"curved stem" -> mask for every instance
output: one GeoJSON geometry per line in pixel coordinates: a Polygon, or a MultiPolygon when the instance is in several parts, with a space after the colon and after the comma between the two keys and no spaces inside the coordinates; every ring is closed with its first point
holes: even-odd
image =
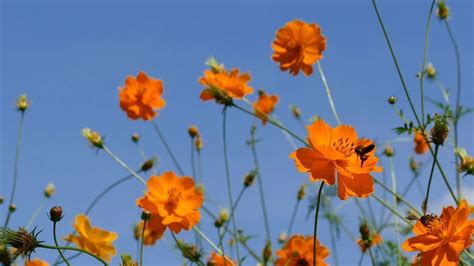
{"type": "Polygon", "coordinates": [[[267,241],[271,241],[270,229],[267,210],[266,206],[264,193],[263,186],[263,182],[261,173],[257,154],[256,149],[256,145],[255,130],[251,135],[251,142],[250,146],[251,148],[254,161],[257,174],[258,185],[263,216],[267,239],[267,241]]]}
{"type": "Polygon", "coordinates": [[[178,160],[177,160],[172,151],[165,138],[155,121],[153,119],[152,124],[153,126],[160,139],[172,160],[180,175],[184,175],[184,172],[179,164],[178,160]]]}
{"type": "Polygon", "coordinates": [[[323,180],[322,182],[319,189],[317,199],[316,211],[315,214],[314,227],[313,238],[314,236],[313,243],[313,266],[316,266],[317,242],[317,233],[318,221],[318,217],[320,206],[322,191],[323,188],[325,183],[323,180]]]}
{"type": "MultiPolygon", "coordinates": [[[[296,134],[291,131],[284,126],[278,121],[274,120],[271,116],[269,116],[267,122],[273,125],[286,132],[293,137],[298,140],[306,146],[308,146],[308,144],[304,139],[300,137],[296,134]]],[[[233,102],[232,106],[248,114],[258,118],[253,112],[249,111],[244,108],[239,106],[234,103],[233,102]]]]}
{"type": "Polygon", "coordinates": [[[145,231],[146,229],[147,221],[145,220],[143,224],[143,228],[141,234],[140,252],[140,266],[143,266],[143,260],[144,244],[145,231]]]}
{"type": "Polygon", "coordinates": [[[76,251],[87,254],[88,255],[94,258],[99,261],[104,265],[107,266],[108,264],[108,263],[98,256],[91,253],[91,252],[77,248],[71,247],[55,246],[51,246],[43,244],[39,244],[38,247],[41,248],[59,250],[69,250],[76,251]]]}
{"type": "Polygon", "coordinates": [[[115,161],[121,166],[125,169],[133,176],[139,181],[146,186],[147,184],[145,180],[136,172],[133,170],[125,163],[118,157],[110,151],[106,145],[103,145],[103,150],[115,161]]]}
{"type": "Polygon", "coordinates": [[[21,140],[22,142],[22,136],[24,121],[24,111],[21,111],[19,126],[19,130],[18,131],[16,148],[15,153],[14,167],[13,180],[12,190],[11,193],[8,206],[8,212],[4,225],[5,229],[7,227],[12,213],[12,211],[10,211],[10,207],[13,203],[15,195],[17,182],[18,170],[18,166],[20,150],[21,140]]]}
{"type": "Polygon", "coordinates": [[[27,229],[29,229],[31,225],[35,222],[36,219],[39,214],[44,208],[46,201],[48,198],[45,197],[45,198],[34,212],[27,223],[26,228],[27,229]]]}
{"type": "Polygon", "coordinates": [[[287,234],[289,237],[291,234],[293,226],[297,213],[298,208],[300,203],[300,200],[297,200],[294,208],[292,214],[288,229],[287,234]]]}
{"type": "MultiPolygon", "coordinates": [[[[53,222],[53,234],[54,242],[57,248],[58,247],[59,247],[56,234],[56,226],[57,222],[53,222]]],[[[64,263],[65,261],[66,265],[70,266],[70,264],[66,258],[64,256],[61,250],[61,249],[58,248],[57,250],[59,254],[63,261],[64,263]]]]}
{"type": "Polygon", "coordinates": [[[318,70],[321,76],[322,81],[328,98],[331,109],[338,125],[342,124],[341,123],[341,120],[340,120],[337,112],[335,106],[332,96],[331,91],[329,87],[325,76],[321,65],[319,61],[317,63],[318,70]]]}
{"type": "MultiPolygon", "coordinates": [[[[224,155],[225,173],[226,177],[227,187],[228,198],[231,209],[232,210],[234,210],[234,206],[233,202],[232,191],[230,175],[230,169],[228,159],[227,144],[226,123],[226,114],[227,106],[225,106],[222,112],[223,120],[222,128],[223,126],[223,139],[224,155]]],[[[232,227],[234,232],[237,232],[237,229],[235,220],[235,216],[234,214],[231,218],[232,227]]],[[[236,241],[235,250],[236,248],[236,253],[238,261],[240,261],[239,242],[240,241],[236,241]]]]}
{"type": "Polygon", "coordinates": [[[427,60],[428,52],[429,38],[431,19],[436,0],[433,0],[430,8],[428,16],[426,25],[425,36],[424,51],[423,60],[420,73],[420,81],[421,103],[421,113],[423,128],[424,129],[425,122],[424,101],[424,79],[425,71],[427,60]]]}
{"type": "MultiPolygon", "coordinates": [[[[460,113],[461,88],[461,62],[459,49],[456,41],[452,32],[448,21],[444,20],[448,34],[453,45],[455,53],[456,60],[457,78],[457,85],[456,104],[454,113],[455,117],[453,124],[454,128],[454,148],[456,149],[458,146],[458,125],[460,113]]],[[[458,199],[461,199],[462,195],[460,179],[461,181],[460,173],[456,170],[456,183],[458,195],[458,199]]],[[[455,155],[455,162],[456,168],[459,163],[459,159],[457,155],[455,155]]]]}
{"type": "Polygon", "coordinates": [[[425,198],[423,202],[423,212],[425,215],[428,209],[428,204],[430,189],[434,172],[435,165],[439,147],[439,145],[435,145],[435,153],[432,166],[430,172],[429,179],[426,192],[425,198]]]}

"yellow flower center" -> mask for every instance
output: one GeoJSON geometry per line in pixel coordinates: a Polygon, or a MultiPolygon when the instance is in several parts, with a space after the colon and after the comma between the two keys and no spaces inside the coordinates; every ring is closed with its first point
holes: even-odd
{"type": "Polygon", "coordinates": [[[336,150],[345,155],[345,157],[348,157],[354,153],[354,143],[349,141],[347,137],[345,138],[340,137],[337,141],[333,141],[332,143],[332,147],[336,150]]]}
{"type": "Polygon", "coordinates": [[[423,223],[428,230],[429,233],[440,237],[447,237],[447,224],[445,220],[440,218],[440,217],[433,215],[428,215],[423,222],[423,223]]]}
{"type": "Polygon", "coordinates": [[[286,48],[288,51],[297,52],[301,49],[301,45],[297,44],[294,40],[290,40],[287,44],[286,48]]]}
{"type": "Polygon", "coordinates": [[[174,188],[172,188],[168,190],[168,199],[166,203],[166,208],[169,212],[173,212],[177,207],[178,204],[181,197],[181,193],[178,189],[174,188]]]}

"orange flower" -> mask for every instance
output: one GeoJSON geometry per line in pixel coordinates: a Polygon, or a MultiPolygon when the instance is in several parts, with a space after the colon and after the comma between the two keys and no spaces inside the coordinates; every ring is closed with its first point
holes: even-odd
{"type": "Polygon", "coordinates": [[[49,263],[40,259],[36,258],[35,259],[29,260],[25,260],[25,261],[24,265],[27,266],[49,266],[49,263]]]}
{"type": "Polygon", "coordinates": [[[120,100],[120,106],[127,114],[128,118],[135,120],[140,118],[144,120],[152,120],[157,114],[154,110],[164,108],[166,101],[162,98],[163,90],[163,84],[161,80],[156,79],[147,76],[147,74],[140,71],[136,78],[132,76],[127,76],[124,87],[120,88],[119,96],[120,100]]]}
{"type": "Polygon", "coordinates": [[[268,119],[268,115],[272,113],[278,101],[278,96],[276,95],[267,95],[263,90],[259,90],[258,95],[259,93],[259,97],[257,101],[252,104],[255,113],[258,117],[262,119],[263,126],[264,125],[265,125],[268,119]]]}
{"type": "Polygon", "coordinates": [[[414,149],[417,154],[422,154],[426,153],[429,149],[429,145],[426,141],[425,137],[424,137],[423,133],[419,132],[415,132],[414,139],[415,144],[415,148],[414,149]]]}
{"type": "Polygon", "coordinates": [[[87,216],[83,214],[78,214],[75,219],[74,227],[78,235],[69,234],[68,236],[63,238],[66,241],[74,243],[80,248],[90,252],[98,256],[107,261],[111,261],[111,256],[115,256],[116,252],[112,242],[116,240],[118,236],[115,232],[109,232],[97,227],[92,227],[89,220],[87,216]]]}
{"type": "MultiPolygon", "coordinates": [[[[313,265],[313,256],[314,238],[311,236],[305,237],[301,235],[293,235],[284,246],[281,250],[277,250],[276,254],[278,258],[274,265],[279,266],[288,266],[309,265],[313,265]]],[[[319,240],[317,240],[316,247],[316,264],[320,266],[324,266],[329,265],[323,261],[324,259],[329,256],[329,250],[324,246],[320,244],[319,240]]]]}
{"type": "Polygon", "coordinates": [[[343,125],[333,128],[320,119],[307,127],[309,147],[296,150],[289,156],[295,160],[296,167],[299,171],[309,173],[311,182],[321,179],[331,185],[335,184],[336,171],[338,174],[338,195],[340,199],[345,200],[350,196],[357,197],[367,197],[373,192],[374,188],[371,172],[381,172],[382,168],[377,166],[378,159],[375,155],[375,147],[372,141],[365,139],[358,139],[355,129],[347,125],[343,125]]]}
{"type": "Polygon", "coordinates": [[[358,239],[357,242],[361,249],[364,254],[367,250],[367,249],[380,244],[383,240],[379,234],[378,233],[374,233],[367,239],[358,239]]]}
{"type": "Polygon", "coordinates": [[[441,265],[445,266],[458,265],[461,252],[471,246],[472,242],[472,237],[474,230],[474,220],[469,220],[469,209],[467,201],[462,199],[456,209],[451,206],[444,208],[440,217],[433,215],[425,215],[417,221],[413,228],[413,232],[416,236],[408,239],[401,245],[406,252],[419,251],[420,259],[422,265],[441,265]]]}
{"type": "Polygon", "coordinates": [[[137,200],[137,205],[147,211],[162,218],[162,225],[171,229],[174,233],[178,233],[183,229],[190,230],[200,219],[200,213],[198,209],[202,206],[203,200],[203,193],[197,189],[192,178],[186,177],[178,177],[172,172],[165,172],[160,176],[153,176],[148,180],[147,185],[148,190],[143,197],[137,200]]]}
{"type": "Polygon", "coordinates": [[[273,60],[280,63],[280,68],[283,72],[289,69],[291,74],[297,75],[301,69],[305,75],[310,76],[313,71],[312,65],[323,58],[322,52],[326,49],[326,39],[321,33],[320,26],[314,23],[310,24],[300,20],[293,20],[277,31],[275,40],[272,44],[272,48],[275,52],[272,56],[273,60]]]}
{"type": "Polygon", "coordinates": [[[237,263],[228,257],[226,256],[221,255],[214,251],[213,251],[210,256],[207,263],[207,266],[236,266],[237,264],[237,263]]]}
{"type": "Polygon", "coordinates": [[[211,70],[207,70],[204,72],[204,76],[199,79],[199,82],[205,87],[200,96],[201,100],[205,101],[215,99],[217,103],[225,104],[229,104],[232,99],[240,99],[253,92],[253,88],[247,84],[251,79],[250,73],[239,74],[239,70],[235,68],[229,72],[222,68],[212,68],[211,70]]]}
{"type": "MultiPolygon", "coordinates": [[[[161,239],[165,230],[166,230],[166,226],[163,225],[163,220],[159,215],[155,214],[153,215],[152,215],[150,220],[148,221],[147,222],[144,234],[144,245],[154,245],[157,240],[161,239]]],[[[142,220],[137,226],[137,230],[139,234],[139,237],[141,237],[144,222],[142,220]]]]}

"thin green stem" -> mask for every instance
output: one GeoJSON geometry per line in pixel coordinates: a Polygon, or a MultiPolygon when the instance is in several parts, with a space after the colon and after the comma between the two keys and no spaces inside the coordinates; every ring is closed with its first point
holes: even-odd
{"type": "Polygon", "coordinates": [[[321,76],[321,79],[323,83],[329,102],[331,109],[338,125],[342,124],[341,123],[341,121],[336,110],[334,102],[331,91],[328,84],[321,65],[319,61],[317,63],[318,70],[321,76]]]}
{"type": "MultiPolygon", "coordinates": [[[[220,228],[218,227],[216,227],[219,241],[219,246],[222,252],[222,255],[225,259],[225,252],[223,243],[223,239],[220,228]]],[[[226,260],[223,261],[226,262],[226,260]]]]}
{"type": "Polygon", "coordinates": [[[181,167],[179,163],[167,142],[158,126],[154,120],[153,119],[152,124],[153,126],[160,139],[172,160],[175,165],[175,166],[180,174],[180,175],[184,175],[184,172],[181,167]]]}
{"type": "Polygon", "coordinates": [[[440,145],[435,145],[435,153],[432,166],[430,172],[429,179],[428,183],[425,197],[423,203],[423,212],[425,215],[428,209],[428,204],[430,189],[434,172],[435,164],[438,152],[439,146],[440,145]]]}
{"type": "Polygon", "coordinates": [[[425,34],[424,47],[423,60],[420,73],[420,81],[421,103],[421,112],[423,128],[424,129],[425,122],[424,101],[424,81],[425,71],[427,60],[428,55],[429,37],[431,21],[431,18],[435,4],[436,0],[433,0],[431,5],[427,19],[425,34]]]}
{"type": "Polygon", "coordinates": [[[35,221],[40,212],[44,209],[46,201],[48,198],[45,197],[44,199],[34,212],[27,223],[26,228],[28,230],[35,221]]]}
{"type": "MultiPolygon", "coordinates": [[[[191,148],[190,150],[191,160],[192,178],[197,182],[196,170],[195,161],[195,150],[194,141],[194,137],[191,137],[190,140],[191,148]]],[[[202,245],[201,240],[198,236],[196,232],[195,234],[195,244],[199,247],[203,246],[202,245]]],[[[196,225],[199,226],[199,225],[200,224],[196,225]]]]}
{"type": "Polygon", "coordinates": [[[334,265],[337,266],[339,265],[339,261],[337,247],[336,238],[336,234],[334,226],[334,224],[330,223],[329,224],[329,229],[331,244],[332,253],[334,258],[334,265]]]}
{"type": "Polygon", "coordinates": [[[376,262],[374,256],[370,247],[368,249],[372,264],[374,266],[376,265],[376,262]]]}
{"type": "Polygon", "coordinates": [[[323,188],[325,183],[326,182],[322,181],[318,192],[316,209],[314,223],[314,227],[313,238],[314,236],[313,243],[313,266],[316,266],[317,242],[317,233],[318,221],[318,217],[320,206],[322,191],[323,188]]]}
{"type": "Polygon", "coordinates": [[[118,157],[113,153],[110,151],[106,145],[103,145],[103,150],[116,162],[125,169],[133,176],[139,181],[146,186],[147,184],[145,180],[136,172],[133,170],[125,163],[118,157]]]}
{"type": "Polygon", "coordinates": [[[199,150],[197,150],[197,169],[198,179],[198,183],[202,183],[202,166],[201,151],[199,150]]]}
{"type": "Polygon", "coordinates": [[[108,264],[107,262],[98,256],[88,251],[77,248],[71,247],[55,246],[51,246],[43,244],[39,244],[38,247],[41,248],[59,250],[69,250],[76,251],[87,254],[88,255],[94,258],[99,261],[104,265],[107,266],[108,264]]]}
{"type": "Polygon", "coordinates": [[[196,233],[197,232],[200,237],[204,240],[217,252],[221,255],[223,255],[223,252],[207,237],[198,227],[194,226],[193,229],[196,233]]]}
{"type": "MultiPolygon", "coordinates": [[[[398,202],[398,198],[396,182],[396,177],[394,165],[393,161],[393,157],[389,157],[390,172],[392,184],[393,205],[394,210],[397,211],[398,202]]],[[[400,244],[400,233],[398,225],[398,223],[395,217],[394,218],[394,223],[396,235],[397,243],[398,247],[400,244]]],[[[399,265],[401,261],[400,254],[401,253],[397,252],[397,265],[399,265]]],[[[369,247],[369,252],[371,256],[372,261],[373,260],[373,256],[369,247]]]]}
{"type": "MultiPolygon", "coordinates": [[[[302,143],[306,146],[308,146],[308,143],[304,139],[300,137],[296,134],[291,131],[281,124],[281,122],[277,121],[275,121],[270,115],[267,122],[273,125],[286,132],[293,137],[302,143]]],[[[249,111],[244,108],[239,106],[234,103],[233,102],[232,106],[248,114],[258,118],[253,112],[249,111]]]]}
{"type": "MultiPolygon", "coordinates": [[[[228,198],[231,209],[232,210],[234,210],[231,181],[230,174],[230,169],[228,159],[227,143],[226,124],[226,119],[227,115],[226,114],[227,106],[223,109],[222,113],[223,119],[222,125],[223,131],[223,149],[224,155],[225,173],[226,177],[227,187],[228,198]]],[[[231,218],[232,227],[234,232],[237,232],[237,228],[235,220],[235,213],[231,218]]],[[[238,261],[240,261],[240,257],[239,246],[238,242],[236,242],[235,248],[238,261]]]]}
{"type": "Polygon", "coordinates": [[[418,214],[421,214],[417,209],[402,196],[397,193],[395,193],[382,182],[379,180],[375,178],[374,177],[374,182],[379,185],[385,190],[391,194],[399,200],[408,206],[410,209],[418,214]]]}
{"type": "MultiPolygon", "coordinates": [[[[192,255],[188,253],[188,251],[183,247],[178,239],[177,239],[175,234],[171,231],[171,234],[177,246],[181,251],[182,253],[187,255],[188,257],[192,257],[192,255]]],[[[199,265],[204,266],[204,263],[202,261],[198,260],[196,263],[199,265]]]]}
{"type": "MultiPolygon", "coordinates": [[[[58,223],[53,221],[53,234],[54,242],[57,248],[58,247],[59,247],[57,239],[56,230],[56,224],[58,223]]],[[[58,248],[57,250],[64,263],[66,263],[66,265],[70,266],[70,264],[66,258],[64,256],[61,250],[61,249],[58,248]]]]}
{"type": "Polygon", "coordinates": [[[392,208],[393,207],[375,194],[373,192],[372,196],[380,203],[394,214],[400,218],[406,223],[411,226],[413,226],[414,225],[401,214],[392,208]]]}
{"type": "MultiPolygon", "coordinates": [[[[453,124],[454,128],[454,148],[456,149],[458,146],[458,122],[460,114],[461,88],[461,62],[459,49],[449,24],[448,20],[444,20],[445,25],[449,36],[454,48],[456,60],[457,78],[457,85],[456,104],[454,113],[455,117],[453,124]]],[[[460,173],[456,170],[456,183],[458,195],[458,199],[462,199],[461,180],[460,173]]],[[[455,155],[455,162],[456,168],[459,163],[459,159],[457,155],[455,155]]]]}
{"type": "MultiPolygon", "coordinates": [[[[239,203],[242,197],[244,192],[246,189],[246,187],[243,187],[239,193],[235,202],[233,206],[235,208],[231,209],[229,220],[231,220],[234,214],[235,213],[239,203]]],[[[223,239],[225,236],[225,235],[228,231],[229,222],[225,222],[227,223],[224,226],[224,231],[221,233],[223,234],[222,237],[223,239]]]]}
{"type": "Polygon", "coordinates": [[[266,230],[267,241],[271,241],[270,229],[267,210],[266,206],[264,192],[263,187],[263,182],[260,167],[256,150],[256,141],[255,133],[252,133],[250,142],[251,142],[250,146],[251,148],[255,166],[257,174],[257,178],[259,190],[261,204],[263,217],[264,219],[265,230],[266,230]]]}
{"type": "Polygon", "coordinates": [[[14,168],[12,189],[9,201],[8,207],[8,211],[4,226],[5,229],[8,225],[9,221],[13,212],[10,209],[10,207],[13,203],[15,195],[17,183],[18,171],[18,167],[20,151],[20,147],[22,139],[23,128],[24,124],[24,111],[21,111],[19,126],[19,128],[17,138],[17,142],[15,152],[14,168]]]}
{"type": "Polygon", "coordinates": [[[297,200],[295,206],[294,206],[291,218],[288,229],[287,234],[289,237],[291,234],[292,230],[297,213],[300,202],[300,200],[297,200]]]}
{"type": "Polygon", "coordinates": [[[144,242],[145,232],[147,224],[147,223],[146,219],[143,224],[143,228],[141,233],[140,248],[140,257],[139,255],[140,266],[143,266],[143,258],[144,246],[144,242]]]}
{"type": "Polygon", "coordinates": [[[361,266],[362,265],[365,254],[366,253],[361,253],[358,264],[358,266],[361,266]]]}

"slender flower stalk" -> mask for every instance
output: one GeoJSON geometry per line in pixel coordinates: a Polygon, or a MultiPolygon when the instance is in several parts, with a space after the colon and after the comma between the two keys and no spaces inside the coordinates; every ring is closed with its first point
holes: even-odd
{"type": "Polygon", "coordinates": [[[217,252],[221,255],[223,255],[223,252],[207,237],[198,227],[194,226],[193,229],[196,233],[197,232],[200,237],[204,240],[217,252]]]}
{"type": "Polygon", "coordinates": [[[313,243],[314,248],[313,251],[313,266],[316,266],[317,242],[317,234],[318,220],[318,216],[320,207],[322,191],[323,188],[325,183],[326,182],[322,181],[318,192],[316,209],[314,223],[314,227],[313,238],[314,236],[313,243]]]}
{"type": "Polygon", "coordinates": [[[108,263],[98,256],[95,255],[88,251],[77,248],[72,247],[58,246],[52,246],[43,244],[39,244],[38,247],[39,248],[51,249],[58,250],[69,250],[76,251],[87,254],[88,255],[94,258],[99,261],[104,265],[107,266],[108,264],[108,263]]]}
{"type": "Polygon", "coordinates": [[[31,226],[35,221],[40,212],[44,209],[46,202],[47,198],[45,198],[37,208],[32,215],[27,223],[26,227],[24,228],[29,229],[31,226]]]}
{"type": "MultiPolygon", "coordinates": [[[[454,149],[456,150],[458,147],[458,125],[460,113],[461,87],[461,62],[459,48],[453,34],[448,20],[445,19],[444,22],[449,36],[454,48],[456,61],[457,80],[457,84],[456,103],[454,115],[455,117],[453,122],[454,132],[454,149]]],[[[461,177],[459,172],[456,168],[456,182],[458,199],[462,199],[461,177]]],[[[459,162],[459,158],[455,155],[455,164],[457,168],[459,162]]]]}
{"type": "Polygon", "coordinates": [[[267,241],[271,241],[270,229],[268,215],[265,200],[264,192],[263,187],[264,189],[263,182],[260,167],[256,150],[256,144],[257,140],[255,134],[256,134],[256,130],[252,129],[251,132],[251,138],[249,144],[249,145],[251,149],[257,175],[257,178],[259,190],[262,212],[264,220],[265,229],[266,231],[267,241]]]}
{"type": "Polygon", "coordinates": [[[400,218],[406,223],[411,226],[413,226],[413,224],[408,220],[403,216],[405,215],[400,214],[398,211],[394,210],[391,205],[379,197],[374,193],[370,195],[372,196],[380,203],[394,214],[400,218]]]}
{"type": "Polygon", "coordinates": [[[321,79],[323,83],[329,102],[331,109],[338,125],[342,124],[341,123],[341,121],[336,110],[334,102],[331,91],[328,84],[321,65],[319,61],[315,64],[317,64],[318,70],[321,76],[321,79]]]}
{"type": "Polygon", "coordinates": [[[400,201],[402,202],[407,206],[413,211],[417,213],[417,214],[421,214],[416,208],[401,195],[397,193],[393,192],[393,190],[387,187],[384,183],[379,180],[375,178],[374,177],[374,182],[381,186],[382,188],[391,194],[395,197],[400,201]]]}
{"type": "Polygon", "coordinates": [[[140,266],[143,266],[143,258],[144,246],[145,230],[147,225],[147,221],[149,220],[144,220],[143,227],[141,234],[140,247],[140,266]]]}
{"type": "Polygon", "coordinates": [[[294,206],[290,221],[287,232],[288,235],[291,236],[291,234],[294,223],[297,213],[300,204],[300,200],[297,200],[295,206],[294,206]]]}
{"type": "Polygon", "coordinates": [[[157,124],[153,119],[152,124],[161,141],[165,147],[165,148],[167,152],[171,158],[180,175],[184,175],[184,172],[181,167],[172,150],[168,144],[157,124]]]}
{"type": "Polygon", "coordinates": [[[108,149],[108,148],[104,143],[103,148],[103,150],[115,161],[121,166],[125,169],[134,177],[139,181],[146,186],[146,182],[138,173],[133,170],[125,163],[118,157],[108,149]]]}
{"type": "Polygon", "coordinates": [[[329,231],[330,235],[331,247],[332,251],[331,251],[334,258],[334,265],[337,266],[339,265],[338,250],[337,251],[336,234],[336,229],[334,228],[334,224],[330,223],[329,224],[329,231]]]}
{"type": "MultiPolygon", "coordinates": [[[[192,256],[182,244],[176,237],[176,236],[172,231],[171,234],[177,246],[183,254],[185,254],[190,257],[192,256]]],[[[204,263],[200,260],[196,261],[197,265],[204,266],[204,263]]]]}
{"type": "Polygon", "coordinates": [[[53,234],[54,242],[55,244],[58,249],[57,250],[59,254],[62,259],[62,260],[66,265],[70,266],[70,265],[69,261],[65,258],[61,250],[59,247],[57,239],[56,230],[56,226],[57,222],[53,221],[53,234]]]}
{"type": "MultiPolygon", "coordinates": [[[[234,206],[232,194],[231,180],[230,175],[230,171],[228,159],[227,144],[226,123],[226,117],[227,106],[225,106],[222,112],[223,120],[223,125],[222,123],[223,131],[223,144],[225,171],[227,186],[227,188],[228,198],[231,210],[235,210],[234,209],[234,206]]],[[[237,232],[237,229],[235,219],[235,215],[233,211],[232,211],[232,215],[233,214],[231,218],[232,228],[234,232],[237,232]]],[[[239,246],[238,242],[236,242],[235,247],[236,252],[237,260],[240,261],[240,257],[239,246]]]]}
{"type": "Polygon", "coordinates": [[[430,191],[431,183],[432,183],[432,179],[434,172],[435,164],[438,152],[439,146],[440,145],[435,145],[435,153],[432,166],[430,172],[429,179],[427,187],[426,193],[422,206],[423,213],[426,214],[428,209],[428,203],[430,191]]]}
{"type": "MultiPolygon", "coordinates": [[[[391,155],[389,158],[390,172],[392,184],[393,205],[393,209],[397,212],[398,200],[396,184],[396,177],[394,165],[393,158],[391,155]]],[[[393,216],[394,227],[396,234],[397,244],[399,247],[400,243],[400,234],[399,225],[397,220],[395,216],[393,216]]],[[[399,265],[401,261],[401,255],[399,251],[397,251],[397,265],[399,265]]],[[[371,257],[373,263],[374,263],[374,259],[371,251],[369,247],[369,253],[371,257]]]]}
{"type": "MultiPolygon", "coordinates": [[[[18,173],[18,167],[20,152],[20,147],[22,139],[22,136],[24,124],[24,111],[21,111],[20,118],[19,127],[15,152],[14,168],[13,181],[12,189],[9,201],[8,207],[12,205],[14,200],[16,189],[18,173]]],[[[12,213],[12,211],[9,207],[6,219],[4,225],[4,229],[8,226],[12,213]]]]}
{"type": "Polygon", "coordinates": [[[375,266],[376,265],[376,261],[372,252],[372,249],[369,247],[368,249],[372,264],[373,265],[375,266]]]}
{"type": "MultiPolygon", "coordinates": [[[[229,220],[231,220],[235,213],[239,203],[247,187],[243,187],[239,193],[235,202],[233,205],[233,210],[232,208],[229,216],[229,220]]],[[[222,234],[221,238],[223,239],[228,231],[229,231],[228,226],[229,228],[229,222],[226,222],[222,234]]]]}

